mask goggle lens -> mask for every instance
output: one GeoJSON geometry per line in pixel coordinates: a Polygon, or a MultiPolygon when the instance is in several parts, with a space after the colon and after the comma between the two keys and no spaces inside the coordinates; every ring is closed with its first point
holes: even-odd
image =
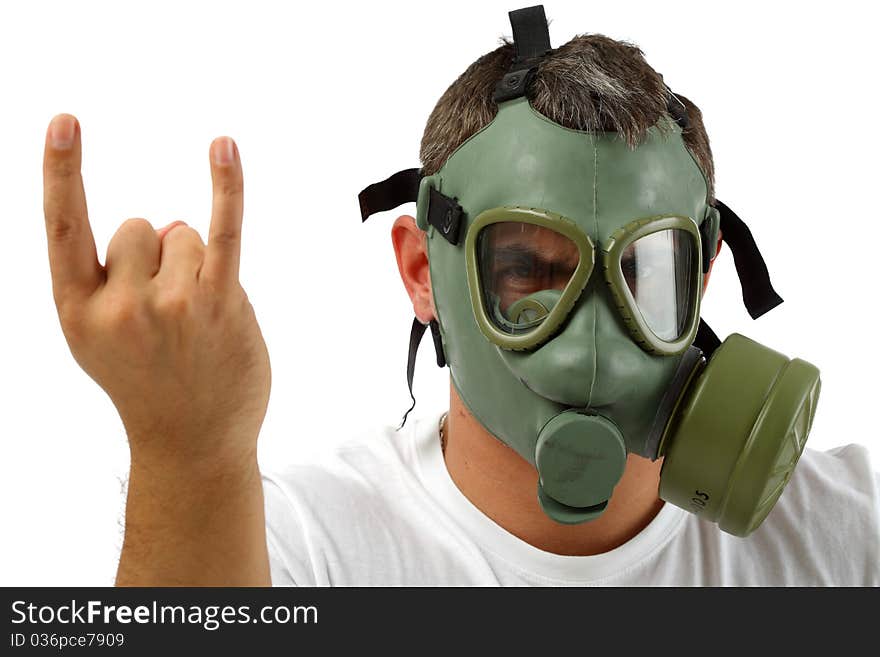
{"type": "MultiPolygon", "coordinates": [[[[485,336],[502,348],[516,350],[533,349],[552,337],[573,308],[593,271],[596,255],[592,240],[571,220],[549,211],[517,207],[504,207],[488,210],[477,216],[467,232],[465,244],[469,286],[477,322],[485,336]]],[[[697,330],[701,272],[700,234],[695,221],[683,216],[662,216],[636,220],[617,230],[604,244],[602,255],[606,282],[621,315],[636,342],[650,353],[675,354],[684,351],[693,341],[697,330]]]]}
{"type": "Polygon", "coordinates": [[[551,229],[539,225],[512,221],[493,223],[480,232],[477,243],[477,259],[479,263],[485,313],[497,328],[508,335],[520,335],[528,333],[541,324],[552,312],[577,269],[580,259],[579,249],[571,239],[551,229]]]}
{"type": "Polygon", "coordinates": [[[586,284],[595,262],[595,248],[589,237],[571,220],[549,211],[519,207],[500,207],[485,211],[475,218],[465,237],[465,252],[471,298],[480,329],[491,341],[505,349],[522,350],[534,348],[549,338],[565,319],[586,284]]]}
{"type": "Polygon", "coordinates": [[[649,329],[661,340],[674,341],[686,333],[693,293],[692,274],[697,255],[693,235],[681,229],[665,229],[636,239],[623,250],[620,263],[621,272],[633,301],[649,329]]]}

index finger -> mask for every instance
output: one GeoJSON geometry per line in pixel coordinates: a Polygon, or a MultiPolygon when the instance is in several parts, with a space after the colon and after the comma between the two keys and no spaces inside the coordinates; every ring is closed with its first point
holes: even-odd
{"type": "Polygon", "coordinates": [[[239,273],[242,217],[243,213],[243,182],[241,166],[238,151],[232,139],[228,137],[219,137],[212,142],[210,152],[213,193],[212,200],[212,214],[204,262],[200,275],[219,283],[228,283],[237,282],[239,273]]]}
{"type": "Polygon", "coordinates": [[[50,267],[56,303],[70,296],[86,296],[95,290],[101,280],[103,270],[98,261],[94,239],[89,222],[81,172],[81,142],[79,125],[74,116],[67,114],[59,114],[51,121],[46,134],[43,165],[44,187],[44,211],[50,267]]]}

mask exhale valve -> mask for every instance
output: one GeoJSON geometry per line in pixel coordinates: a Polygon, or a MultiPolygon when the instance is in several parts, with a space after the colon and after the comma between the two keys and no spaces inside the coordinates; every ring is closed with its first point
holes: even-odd
{"type": "Polygon", "coordinates": [[[622,475],[626,464],[626,446],[622,435],[614,423],[598,415],[589,415],[576,411],[566,411],[552,418],[541,431],[537,440],[535,460],[539,475],[538,494],[539,502],[549,517],[563,524],[575,524],[594,519],[603,512],[614,488],[622,475]]]}

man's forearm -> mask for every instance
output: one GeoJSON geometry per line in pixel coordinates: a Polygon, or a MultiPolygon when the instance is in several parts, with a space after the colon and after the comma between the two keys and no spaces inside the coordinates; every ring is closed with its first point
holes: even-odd
{"type": "Polygon", "coordinates": [[[268,351],[253,309],[239,279],[244,190],[240,156],[232,138],[215,138],[209,149],[212,186],[211,215],[207,245],[197,230],[178,220],[158,230],[143,217],[124,220],[110,241],[103,266],[98,260],[81,176],[82,155],[81,130],[75,117],[61,113],[52,119],[46,134],[43,163],[43,200],[53,295],[64,336],[77,363],[112,399],[128,435],[132,458],[126,514],[126,532],[117,577],[118,585],[266,584],[270,583],[261,485],[255,448],[270,397],[271,371],[268,351]]]}
{"type": "Polygon", "coordinates": [[[229,465],[208,464],[196,467],[176,466],[154,461],[144,462],[132,458],[127,498],[125,536],[116,579],[117,586],[212,586],[266,586],[271,584],[266,543],[262,485],[255,455],[252,459],[229,465]]]}

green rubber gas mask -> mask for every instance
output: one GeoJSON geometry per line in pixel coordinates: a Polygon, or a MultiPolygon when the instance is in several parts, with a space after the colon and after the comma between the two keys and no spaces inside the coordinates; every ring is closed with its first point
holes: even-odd
{"type": "MultiPolygon", "coordinates": [[[[573,131],[536,112],[522,94],[501,95],[495,119],[459,147],[436,174],[423,177],[415,170],[406,171],[361,192],[363,217],[417,195],[417,224],[425,231],[436,319],[431,325],[440,364],[448,363],[458,396],[484,428],[537,468],[539,480],[536,496],[548,517],[568,525],[592,520],[603,513],[631,453],[654,460],[663,457],[659,497],[719,524],[722,530],[742,537],[757,528],[776,502],[797,463],[811,425],[820,388],[818,369],[801,359],[791,359],[735,333],[721,343],[699,318],[703,279],[721,232],[735,254],[748,309],[756,317],[780,303],[749,231],[724,204],[708,204],[708,183],[683,141],[681,124],[665,116],[633,150],[615,133],[573,131]]],[[[415,349],[425,327],[415,321],[408,374],[411,388],[415,349]]]]}

